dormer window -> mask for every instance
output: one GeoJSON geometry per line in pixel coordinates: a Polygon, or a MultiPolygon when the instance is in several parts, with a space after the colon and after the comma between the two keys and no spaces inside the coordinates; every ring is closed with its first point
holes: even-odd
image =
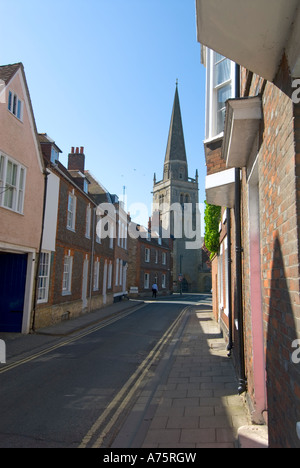
{"type": "Polygon", "coordinates": [[[23,101],[19,98],[17,94],[11,91],[9,91],[8,100],[8,110],[20,120],[22,121],[23,119],[23,101]]]}
{"type": "Polygon", "coordinates": [[[51,149],[51,161],[54,165],[59,159],[59,154],[57,150],[52,146],[51,149]]]}

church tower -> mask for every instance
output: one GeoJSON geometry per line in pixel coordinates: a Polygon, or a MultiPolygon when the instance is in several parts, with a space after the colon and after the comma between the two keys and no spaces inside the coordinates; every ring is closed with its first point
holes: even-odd
{"type": "Polygon", "coordinates": [[[178,83],[176,83],[175,93],[166,151],[164,163],[162,180],[157,181],[154,173],[153,196],[153,219],[157,219],[158,212],[163,237],[174,236],[173,267],[173,279],[175,284],[174,291],[182,291],[198,292],[198,267],[201,261],[200,216],[198,208],[198,172],[193,179],[188,176],[188,168],[178,90],[178,83]]]}

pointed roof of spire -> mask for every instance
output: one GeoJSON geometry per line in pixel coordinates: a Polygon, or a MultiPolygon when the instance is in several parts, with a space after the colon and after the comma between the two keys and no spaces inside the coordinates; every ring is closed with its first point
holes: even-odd
{"type": "Polygon", "coordinates": [[[187,162],[182,122],[178,90],[178,80],[176,80],[176,88],[171,119],[166,152],[165,159],[165,163],[177,160],[187,162]]]}

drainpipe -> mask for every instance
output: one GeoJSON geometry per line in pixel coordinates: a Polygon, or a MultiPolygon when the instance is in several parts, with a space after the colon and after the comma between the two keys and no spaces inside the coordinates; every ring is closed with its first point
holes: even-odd
{"type": "Polygon", "coordinates": [[[245,363],[244,356],[244,327],[243,320],[242,297],[242,263],[241,256],[242,252],[241,239],[241,218],[240,201],[241,197],[240,176],[240,168],[235,168],[235,213],[236,235],[236,292],[237,314],[238,327],[239,341],[239,367],[240,372],[239,385],[238,390],[239,394],[243,393],[246,389],[245,363]]]}
{"type": "Polygon", "coordinates": [[[228,288],[227,292],[228,296],[228,312],[229,328],[229,332],[228,339],[229,339],[227,347],[228,353],[228,357],[232,356],[231,355],[231,351],[233,347],[233,342],[232,319],[232,297],[231,290],[232,286],[231,275],[231,261],[232,263],[231,256],[231,225],[230,208],[227,208],[226,212],[227,226],[227,241],[228,245],[227,249],[228,255],[227,269],[228,277],[228,288]]]}
{"type": "Polygon", "coordinates": [[[96,223],[96,212],[97,208],[95,206],[92,211],[93,215],[92,224],[92,241],[91,252],[90,273],[89,296],[89,301],[88,312],[91,312],[92,291],[94,264],[95,249],[96,223]]]}
{"type": "Polygon", "coordinates": [[[40,261],[41,255],[43,238],[45,219],[46,204],[47,196],[48,177],[50,174],[46,169],[44,172],[44,193],[43,204],[42,223],[40,240],[39,251],[37,257],[36,271],[35,280],[34,294],[33,307],[32,328],[33,333],[35,330],[36,307],[37,305],[37,290],[39,274],[40,261]]]}

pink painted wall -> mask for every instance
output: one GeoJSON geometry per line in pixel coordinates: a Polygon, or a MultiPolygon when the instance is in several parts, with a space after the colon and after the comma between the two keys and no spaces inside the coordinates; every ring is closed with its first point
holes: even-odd
{"type": "Polygon", "coordinates": [[[43,169],[35,137],[33,122],[31,117],[30,108],[26,94],[25,87],[21,70],[19,70],[7,86],[5,103],[0,103],[0,151],[4,153],[26,167],[27,168],[25,189],[24,208],[23,214],[19,214],[2,207],[0,207],[0,242],[6,242],[12,244],[38,249],[40,240],[42,217],[44,185],[43,169]],[[15,91],[24,102],[23,109],[23,122],[20,121],[7,109],[8,95],[9,90],[15,91]]]}

